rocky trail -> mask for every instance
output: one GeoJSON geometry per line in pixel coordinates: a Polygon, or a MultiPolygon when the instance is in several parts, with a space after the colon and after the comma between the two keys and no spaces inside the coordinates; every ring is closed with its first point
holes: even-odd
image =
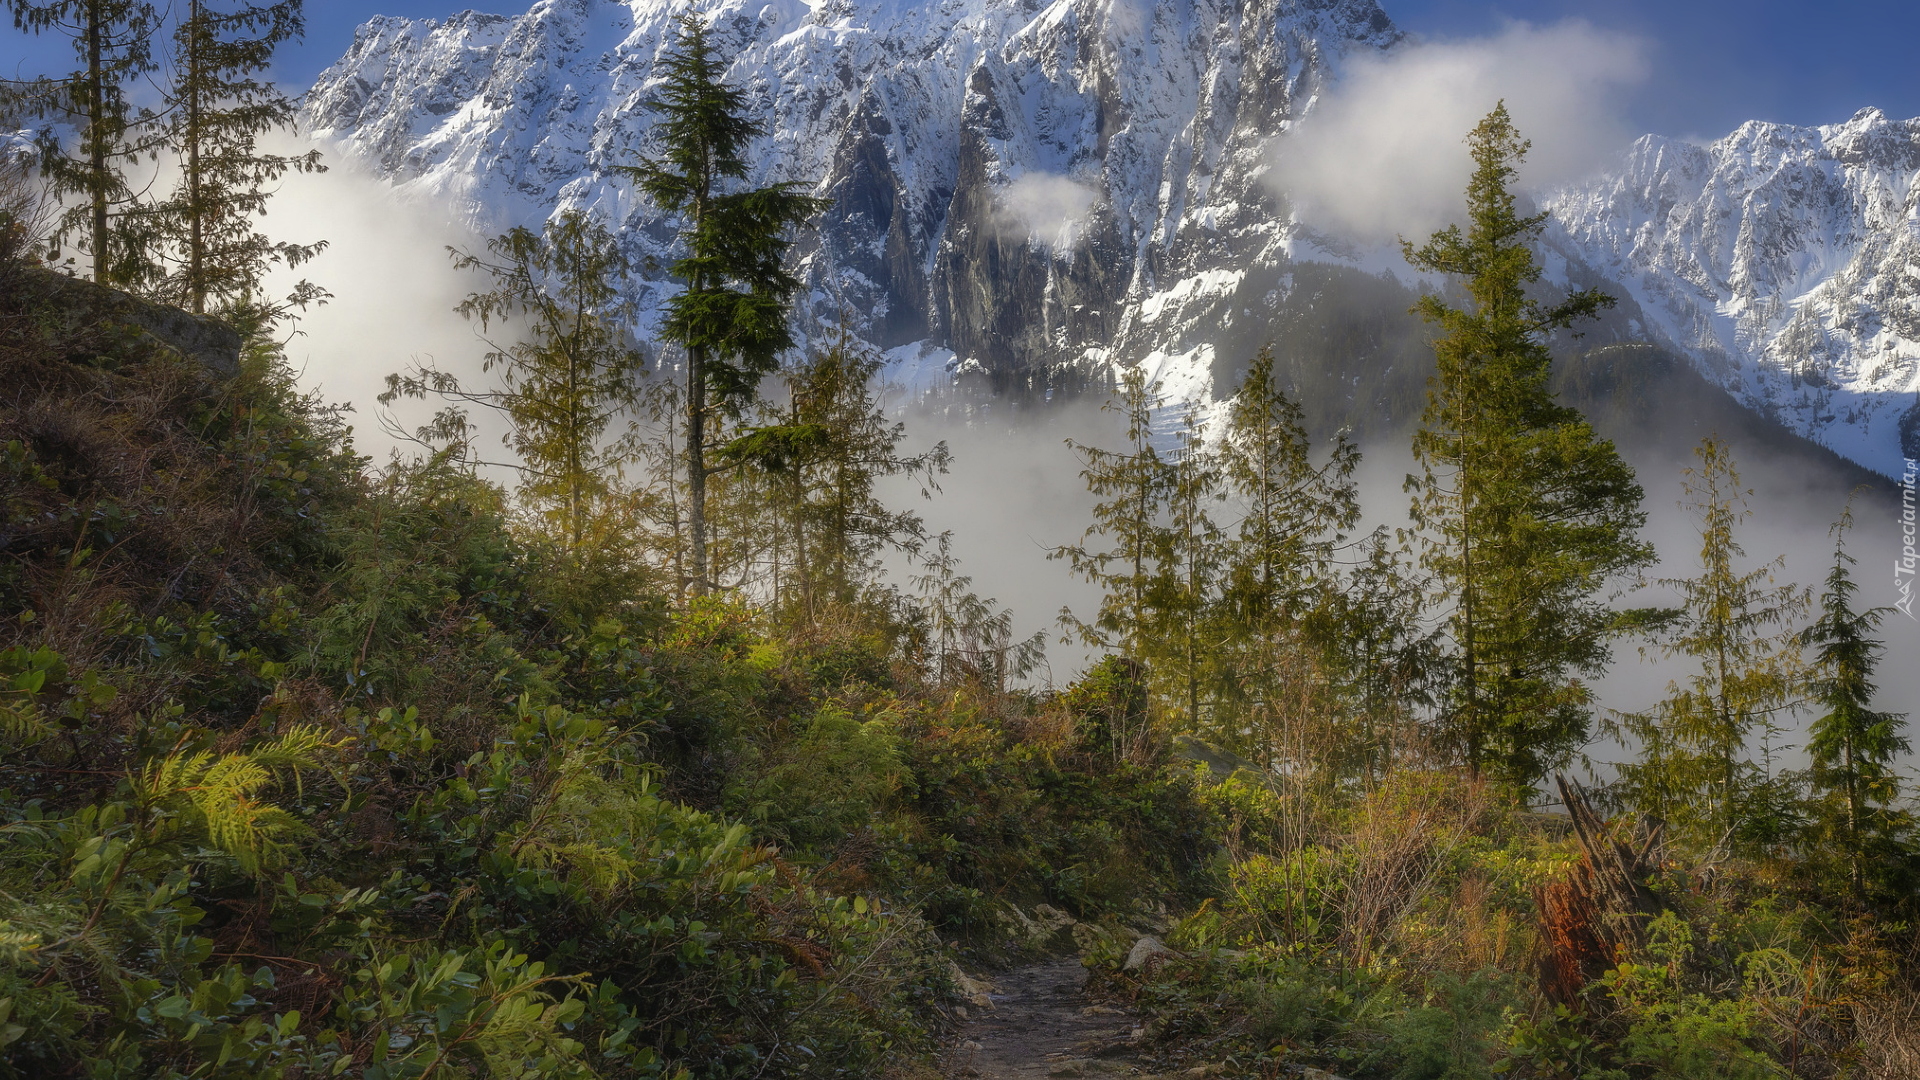
{"type": "MultiPolygon", "coordinates": [[[[995,976],[985,995],[992,1003],[965,1028],[950,1060],[948,1075],[969,1080],[1035,1080],[1039,1078],[1121,1076],[1146,1078],[1156,1076],[1135,1051],[1139,1018],[1125,1010],[1090,1002],[1084,992],[1086,970],[1076,958],[1065,958],[1027,966],[995,976]]],[[[1163,1075],[1165,1079],[1210,1076],[1211,1070],[1202,1068],[1163,1075]]]]}

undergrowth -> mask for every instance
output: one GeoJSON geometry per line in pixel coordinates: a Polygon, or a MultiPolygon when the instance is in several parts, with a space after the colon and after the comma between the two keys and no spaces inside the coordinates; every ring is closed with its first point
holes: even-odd
{"type": "Polygon", "coordinates": [[[1450,771],[1404,770],[1368,790],[1338,794],[1236,780],[1204,794],[1236,805],[1225,818],[1287,823],[1219,856],[1211,897],[1181,919],[1167,938],[1179,954],[1130,973],[1114,951],[1091,958],[1097,988],[1147,1011],[1149,1043],[1168,1061],[1226,1062],[1238,1074],[1278,1077],[1317,1067],[1346,1077],[1403,1080],[1530,1077],[1546,1080],[1691,1080],[1701,1078],[1911,1076],[1915,1038],[1896,1018],[1913,1016],[1911,930],[1895,911],[1873,911],[1825,889],[1784,858],[1739,858],[1708,865],[1672,851],[1648,876],[1656,910],[1628,934],[1623,916],[1566,905],[1569,883],[1589,881],[1593,860],[1561,818],[1528,813],[1450,771]],[[1622,944],[1579,956],[1570,943],[1593,930],[1622,944]]]}
{"type": "Polygon", "coordinates": [[[930,679],[872,612],[792,627],[724,598],[669,606],[642,567],[576,561],[518,529],[505,493],[444,459],[372,467],[353,452],[342,417],[296,392],[272,342],[250,338],[239,378],[225,381],[125,325],[72,325],[57,294],[12,252],[0,252],[0,847],[0,1075],[20,1077],[808,1077],[885,1075],[926,1061],[946,1027],[953,956],[1009,956],[993,927],[996,904],[1048,900],[1087,917],[1198,886],[1214,829],[1186,773],[1151,760],[1117,761],[1080,734],[1071,702],[930,679]]]}

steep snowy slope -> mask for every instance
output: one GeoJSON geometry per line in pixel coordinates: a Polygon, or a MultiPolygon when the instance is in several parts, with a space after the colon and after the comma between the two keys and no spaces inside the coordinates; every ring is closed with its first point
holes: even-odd
{"type": "MultiPolygon", "coordinates": [[[[1206,331],[1246,309],[1230,296],[1274,290],[1293,230],[1260,179],[1267,141],[1300,114],[1346,52],[1389,48],[1400,35],[1371,0],[700,0],[737,83],[749,88],[773,130],[759,161],[765,178],[813,180],[835,206],[806,250],[815,291],[810,318],[852,324],[878,345],[949,349],[1006,383],[1072,358],[1188,353],[1186,391],[1204,392],[1206,331]]],[[[464,13],[442,21],[381,18],[364,25],[347,55],[314,86],[305,111],[309,128],[371,159],[397,180],[451,200],[467,218],[492,226],[540,218],[557,206],[591,206],[620,222],[640,255],[665,256],[655,215],[611,169],[644,150],[650,73],[684,5],[663,0],[541,0],[519,18],[464,13]]],[[[653,305],[670,283],[652,282],[641,306],[653,305]]]]}
{"type": "Polygon", "coordinates": [[[1617,282],[1636,300],[1653,333],[1695,358],[1702,372],[1751,408],[1888,476],[1899,473],[1904,418],[1906,456],[1920,456],[1920,120],[1894,121],[1869,108],[1844,123],[1814,128],[1752,122],[1706,147],[1650,136],[1639,139],[1617,170],[1552,196],[1554,242],[1617,282]]]}
{"type": "MultiPolygon", "coordinates": [[[[696,0],[772,132],[754,155],[763,180],[808,180],[834,207],[801,247],[813,292],[804,314],[809,329],[845,323],[929,380],[962,365],[998,385],[1038,388],[1073,364],[1144,360],[1176,398],[1206,398],[1246,350],[1328,302],[1350,305],[1374,286],[1297,273],[1308,262],[1381,268],[1388,252],[1355,252],[1299,226],[1266,181],[1277,135],[1304,120],[1348,57],[1392,50],[1403,37],[1371,0],[696,0]]],[[[1751,124],[1707,148],[1649,136],[1609,175],[1550,194],[1558,272],[1614,282],[1628,304],[1613,336],[1643,336],[1693,357],[1705,375],[1751,408],[1886,475],[1899,472],[1902,417],[1920,454],[1920,121],[1894,122],[1871,110],[1830,128],[1751,124]]],[[[651,73],[685,4],[668,0],[539,0],[524,15],[372,20],[307,98],[306,125],[485,228],[539,220],[561,206],[589,207],[615,221],[638,257],[666,261],[668,229],[613,169],[645,152],[651,73]]],[[[1402,350],[1374,350],[1382,371],[1322,372],[1361,409],[1421,383],[1402,350]]],[[[649,311],[675,286],[655,274],[636,299],[649,311]]]]}

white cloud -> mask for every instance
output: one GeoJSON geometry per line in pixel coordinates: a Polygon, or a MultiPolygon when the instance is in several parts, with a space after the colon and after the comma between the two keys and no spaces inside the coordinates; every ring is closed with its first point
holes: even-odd
{"type": "Polygon", "coordinates": [[[1463,137],[1503,98],[1521,134],[1534,142],[1520,181],[1532,190],[1579,178],[1597,167],[1631,137],[1622,113],[1622,92],[1647,76],[1646,46],[1640,40],[1573,21],[1542,28],[1517,23],[1493,38],[1416,44],[1380,57],[1358,57],[1349,64],[1340,83],[1272,147],[1273,183],[1290,196],[1304,222],[1363,243],[1418,237],[1462,216],[1462,191],[1472,168],[1463,137]]]}
{"type": "MultiPolygon", "coordinates": [[[[285,350],[304,387],[318,390],[328,401],[352,405],[356,448],[382,461],[396,444],[379,429],[377,399],[388,373],[402,371],[416,358],[480,383],[483,345],[453,307],[483,282],[453,269],[446,249],[451,245],[474,251],[480,239],[451,222],[448,205],[402,193],[333,148],[323,145],[325,174],[288,174],[271,204],[264,230],[276,239],[304,243],[325,239],[329,247],[295,271],[277,270],[268,284],[271,292],[284,295],[296,278],[307,278],[333,294],[333,300],[304,314],[285,350]]],[[[396,418],[409,427],[426,421],[439,403],[411,401],[396,404],[396,418]]],[[[481,449],[498,457],[497,435],[489,434],[481,449]]],[[[305,150],[306,146],[272,146],[277,153],[305,150]]]]}
{"type": "Polygon", "coordinates": [[[1003,234],[1014,239],[1031,239],[1051,247],[1057,254],[1070,249],[1082,236],[1080,228],[1098,194],[1092,187],[1064,176],[1042,172],[1028,172],[1000,189],[997,194],[998,222],[1003,234]]]}

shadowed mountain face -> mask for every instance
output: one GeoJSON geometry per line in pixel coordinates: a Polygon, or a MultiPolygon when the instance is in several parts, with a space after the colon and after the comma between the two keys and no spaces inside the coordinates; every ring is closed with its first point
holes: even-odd
{"type": "Polygon", "coordinates": [[[1638,303],[1644,336],[1691,356],[1704,376],[1752,409],[1883,473],[1897,473],[1901,455],[1920,457],[1920,149],[1920,119],[1896,121],[1868,108],[1844,123],[1814,127],[1752,122],[1706,147],[1652,136],[1640,139],[1620,164],[1606,174],[1551,196],[1554,222],[1548,243],[1589,265],[1638,303]]]}
{"type": "MultiPolygon", "coordinates": [[[[814,288],[810,319],[849,323],[883,349],[928,340],[1006,382],[1033,368],[1178,351],[1203,384],[1207,347],[1219,327],[1250,317],[1228,301],[1248,288],[1262,296],[1277,287],[1297,230],[1261,179],[1268,141],[1298,117],[1346,54],[1390,48],[1400,35],[1372,0],[1054,0],[776,2],[757,7],[698,2],[772,133],[753,155],[761,180],[808,179],[834,206],[803,249],[814,288]]],[[[653,118],[644,107],[655,60],[670,43],[677,6],[651,0],[547,0],[516,19],[465,13],[443,21],[378,19],[363,27],[349,53],[312,88],[305,119],[314,133],[339,140],[398,181],[449,199],[467,219],[496,226],[582,205],[612,216],[638,254],[666,262],[668,231],[610,168],[641,153],[653,118]]],[[[642,286],[641,307],[653,308],[672,285],[659,279],[642,286]]]]}
{"type": "MultiPolygon", "coordinates": [[[[702,13],[771,132],[753,153],[759,181],[805,179],[833,205],[800,249],[811,288],[804,329],[845,326],[935,378],[966,372],[995,392],[1045,391],[1083,381],[1112,363],[1145,363],[1174,399],[1214,399],[1259,343],[1272,339],[1325,411],[1364,425],[1398,425],[1417,412],[1421,335],[1400,317],[1413,276],[1373,277],[1356,268],[1394,263],[1304,229],[1266,179],[1284,139],[1351,57],[1393,51],[1403,38],[1373,0],[780,0],[762,5],[700,0],[702,13]]],[[[1920,318],[1919,126],[1865,113],[1844,125],[1813,129],[1751,124],[1709,148],[1644,139],[1615,171],[1552,195],[1555,287],[1600,283],[1630,302],[1590,343],[1646,342],[1689,360],[1705,379],[1760,415],[1882,473],[1897,472],[1902,418],[1920,436],[1920,345],[1908,324],[1920,318]]],[[[611,169],[645,152],[654,62],[671,43],[677,6],[659,0],[543,0],[518,17],[465,13],[442,20],[374,19],[311,91],[307,127],[485,229],[537,220],[561,208],[585,207],[614,221],[635,256],[657,268],[671,259],[672,228],[611,169]]],[[[656,270],[634,288],[648,317],[676,286],[656,270]]]]}

